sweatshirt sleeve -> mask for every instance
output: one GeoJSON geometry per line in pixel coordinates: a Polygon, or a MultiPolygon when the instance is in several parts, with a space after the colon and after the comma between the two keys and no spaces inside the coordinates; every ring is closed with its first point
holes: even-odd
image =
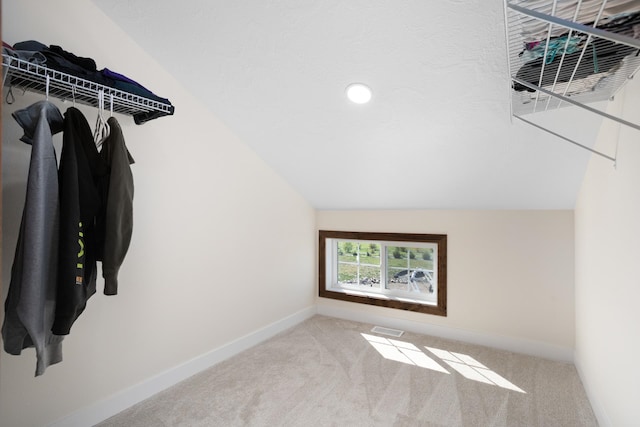
{"type": "Polygon", "coordinates": [[[118,291],[118,274],[129,247],[133,228],[133,201],[134,189],[133,178],[130,166],[133,161],[126,147],[121,129],[115,118],[111,117],[109,121],[111,132],[109,137],[105,144],[110,144],[111,167],[105,217],[105,236],[102,269],[105,280],[104,295],[116,295],[118,291]]]}

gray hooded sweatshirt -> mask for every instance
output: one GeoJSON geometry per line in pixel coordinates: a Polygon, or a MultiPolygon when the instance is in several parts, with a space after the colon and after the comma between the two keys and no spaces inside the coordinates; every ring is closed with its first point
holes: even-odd
{"type": "Polygon", "coordinates": [[[22,141],[32,146],[25,202],[11,275],[11,279],[7,299],[5,303],[5,315],[2,331],[5,352],[18,356],[24,348],[35,347],[37,357],[36,376],[43,375],[47,366],[60,362],[62,358],[61,346],[63,337],[53,335],[51,331],[55,310],[58,251],[59,211],[58,182],[56,155],[51,136],[63,130],[63,118],[56,106],[47,101],[40,101],[22,110],[14,112],[13,116],[24,130],[22,141]]]}

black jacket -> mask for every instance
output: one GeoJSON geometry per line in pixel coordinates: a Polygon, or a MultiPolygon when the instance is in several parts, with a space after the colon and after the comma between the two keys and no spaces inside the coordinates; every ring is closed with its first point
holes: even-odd
{"type": "Polygon", "coordinates": [[[78,109],[70,107],[65,114],[63,141],[59,170],[60,216],[59,262],[55,321],[52,330],[55,335],[68,335],[72,325],[83,311],[87,301],[96,291],[96,268],[97,250],[95,221],[103,203],[99,189],[100,182],[107,178],[107,167],[96,148],[90,127],[85,118],[78,109]]]}

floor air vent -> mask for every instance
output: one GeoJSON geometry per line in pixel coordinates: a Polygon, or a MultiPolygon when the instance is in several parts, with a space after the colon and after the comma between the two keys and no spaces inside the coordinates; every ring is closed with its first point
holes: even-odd
{"type": "Polygon", "coordinates": [[[372,328],[371,332],[387,335],[395,337],[401,337],[405,331],[377,326],[376,326],[372,328]]]}

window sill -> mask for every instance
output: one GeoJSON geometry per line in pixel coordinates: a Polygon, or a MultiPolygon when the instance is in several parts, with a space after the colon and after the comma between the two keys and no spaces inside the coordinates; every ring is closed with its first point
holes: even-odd
{"type": "Polygon", "coordinates": [[[446,316],[446,305],[440,305],[440,307],[436,304],[428,301],[418,300],[413,300],[402,297],[389,296],[370,292],[353,290],[337,289],[320,289],[319,296],[325,298],[378,306],[442,316],[446,316]]]}

